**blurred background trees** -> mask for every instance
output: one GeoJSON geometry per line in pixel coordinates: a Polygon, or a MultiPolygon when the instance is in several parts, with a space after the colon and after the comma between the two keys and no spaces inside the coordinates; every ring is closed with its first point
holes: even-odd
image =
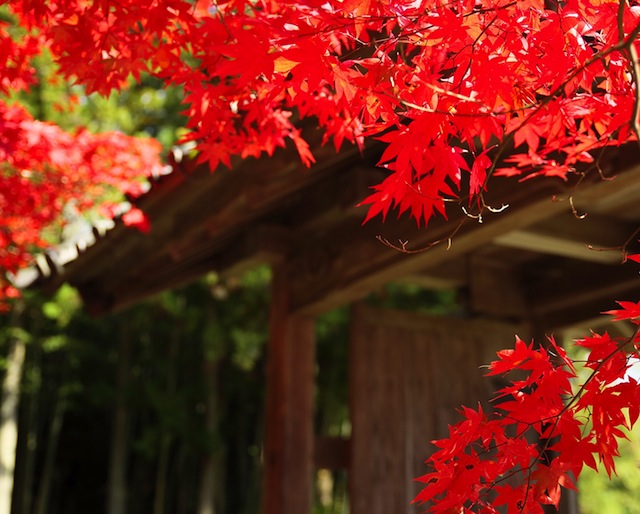
{"type": "Polygon", "coordinates": [[[26,345],[18,422],[18,440],[12,513],[64,514],[94,512],[130,512],[176,513],[197,512],[257,512],[260,482],[259,465],[262,424],[263,385],[263,352],[266,330],[268,272],[262,268],[237,281],[221,283],[212,277],[179,291],[170,292],[121,313],[95,320],[87,317],[80,308],[75,291],[64,287],[53,300],[45,300],[35,293],[26,296],[18,324],[11,314],[0,319],[3,355],[16,334],[24,336],[26,345]]]}

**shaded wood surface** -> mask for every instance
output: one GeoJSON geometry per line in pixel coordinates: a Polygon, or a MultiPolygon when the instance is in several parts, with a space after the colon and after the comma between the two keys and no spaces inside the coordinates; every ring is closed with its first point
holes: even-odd
{"type": "Polygon", "coordinates": [[[483,377],[481,365],[495,359],[495,351],[510,344],[518,331],[525,338],[528,331],[525,327],[479,320],[446,318],[359,306],[353,311],[350,357],[350,379],[352,426],[350,488],[352,514],[416,514],[425,508],[410,504],[421,488],[413,479],[428,472],[423,462],[434,449],[429,441],[448,436],[448,426],[460,420],[455,409],[461,405],[476,407],[478,401],[485,401],[493,394],[496,384],[483,377]]]}
{"type": "Polygon", "coordinates": [[[272,285],[269,344],[268,342],[266,424],[264,464],[263,514],[304,514],[310,512],[312,501],[312,479],[314,454],[313,417],[313,402],[315,347],[315,325],[313,319],[292,314],[289,308],[290,277],[282,264],[275,267],[272,285]]]}
{"type": "Polygon", "coordinates": [[[350,449],[350,440],[345,438],[333,437],[320,437],[315,439],[314,466],[317,469],[328,469],[333,470],[344,469],[348,469],[349,465],[350,449]]]}

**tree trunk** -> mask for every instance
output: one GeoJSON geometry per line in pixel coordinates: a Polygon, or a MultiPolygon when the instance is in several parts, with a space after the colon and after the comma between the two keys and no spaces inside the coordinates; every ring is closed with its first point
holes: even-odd
{"type": "Polygon", "coordinates": [[[130,328],[127,324],[121,331],[117,367],[116,388],[117,386],[115,410],[112,432],[108,494],[108,514],[126,514],[126,474],[128,447],[127,443],[128,435],[128,408],[126,402],[126,390],[128,382],[130,364],[131,342],[130,328]]]}
{"type": "MultiPolygon", "coordinates": [[[[205,351],[205,362],[203,369],[207,400],[206,423],[206,429],[209,437],[213,437],[218,428],[218,398],[217,381],[218,359],[210,355],[211,352],[205,351]]],[[[213,451],[209,450],[203,461],[197,514],[215,514],[216,510],[215,504],[218,478],[216,457],[213,451]]]]}
{"type": "MultiPolygon", "coordinates": [[[[164,514],[166,506],[167,486],[167,480],[169,464],[170,451],[173,437],[170,431],[167,427],[160,427],[163,431],[161,436],[156,476],[156,484],[154,501],[153,514],[164,514]]],[[[172,396],[175,392],[176,388],[176,379],[174,365],[179,348],[180,340],[180,328],[176,325],[169,343],[168,354],[168,365],[166,389],[168,396],[172,396]]]]}
{"type": "Polygon", "coordinates": [[[52,482],[53,482],[58,445],[60,438],[64,416],[66,408],[66,401],[62,396],[60,390],[58,390],[55,401],[53,416],[50,429],[47,440],[45,459],[36,501],[35,514],[46,514],[48,509],[52,482]]]}
{"type": "Polygon", "coordinates": [[[38,420],[39,402],[42,384],[41,370],[42,350],[40,343],[30,345],[27,351],[23,375],[23,389],[21,393],[21,401],[24,406],[21,413],[17,453],[16,472],[12,510],[12,514],[31,514],[32,510],[36,452],[38,445],[38,420]]]}
{"type": "Polygon", "coordinates": [[[216,484],[215,461],[212,455],[207,455],[203,464],[199,495],[198,510],[197,509],[198,514],[215,514],[215,488],[216,484]]]}
{"type": "Polygon", "coordinates": [[[167,476],[169,460],[169,455],[171,443],[171,437],[169,433],[164,434],[160,445],[157,468],[156,479],[156,484],[154,500],[153,514],[164,514],[165,509],[167,486],[167,476]]]}
{"type": "MultiPolygon", "coordinates": [[[[11,338],[9,352],[7,358],[7,367],[2,386],[2,393],[0,411],[0,514],[10,514],[14,479],[16,449],[18,430],[18,409],[20,393],[20,385],[25,356],[25,340],[17,333],[11,338]]],[[[18,328],[19,318],[23,308],[21,304],[14,309],[12,326],[18,328]]]]}
{"type": "Polygon", "coordinates": [[[194,457],[184,438],[181,438],[177,454],[175,470],[177,470],[179,479],[175,481],[176,490],[176,514],[188,514],[194,512],[195,498],[198,490],[196,485],[199,472],[194,462],[194,457]]]}

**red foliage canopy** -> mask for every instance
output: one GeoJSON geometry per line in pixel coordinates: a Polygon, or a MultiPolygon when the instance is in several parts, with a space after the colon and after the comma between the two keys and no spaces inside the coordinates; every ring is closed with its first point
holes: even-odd
{"type": "MultiPolygon", "coordinates": [[[[381,163],[393,170],[396,184],[403,178],[416,188],[448,195],[460,184],[459,168],[473,177],[471,192],[479,192],[490,164],[483,158],[475,167],[470,166],[485,150],[508,139],[525,151],[509,158],[515,164],[500,173],[565,175],[576,162],[592,159],[585,153],[607,144],[618,144],[631,139],[633,114],[637,115],[634,58],[640,26],[640,7],[614,1],[573,0],[545,5],[542,1],[467,0],[379,1],[225,1],[156,0],[149,5],[128,1],[21,1],[9,4],[21,24],[36,34],[16,44],[5,34],[2,47],[12,49],[5,66],[14,72],[2,82],[30,83],[29,57],[37,45],[49,47],[60,66],[60,74],[85,85],[88,91],[106,93],[125,86],[128,77],[148,73],[185,88],[190,126],[203,154],[215,165],[229,162],[230,155],[257,155],[294,140],[305,163],[313,162],[294,125],[297,119],[314,115],[338,147],[344,139],[361,142],[364,136],[385,133],[384,140],[391,143],[381,163]],[[469,154],[463,166],[459,147],[469,154]]],[[[413,206],[405,191],[393,191],[396,204],[413,206]]],[[[432,212],[428,208],[419,214],[427,221],[432,212]]],[[[370,203],[391,205],[375,198],[370,203]]]]}
{"type": "MultiPolygon", "coordinates": [[[[48,244],[42,238],[42,230],[59,222],[64,206],[72,201],[77,209],[85,210],[93,206],[96,200],[104,198],[106,189],[115,188],[126,193],[134,194],[141,192],[139,179],[153,173],[158,174],[160,146],[155,140],[133,139],[120,133],[92,134],[82,129],[71,135],[54,125],[35,120],[23,109],[17,105],[9,106],[0,99],[0,157],[2,178],[0,182],[0,269],[5,273],[15,272],[29,262],[34,250],[46,248],[48,244]]],[[[19,294],[8,282],[0,279],[0,298],[19,294]]]]}
{"type": "Polygon", "coordinates": [[[594,152],[606,145],[618,145],[637,138],[639,105],[637,52],[640,29],[640,5],[622,0],[569,0],[561,2],[537,0],[343,0],[246,0],[216,1],[158,0],[142,3],[131,0],[21,0],[6,4],[16,21],[28,34],[18,41],[11,37],[6,22],[0,26],[1,65],[0,91],[6,93],[34,82],[30,59],[45,47],[51,51],[63,77],[103,94],[125,87],[128,79],[147,73],[184,88],[190,138],[198,143],[201,156],[215,168],[220,162],[229,165],[231,155],[256,156],[292,141],[307,166],[315,161],[296,124],[300,118],[314,117],[337,148],[346,140],[362,145],[366,136],[375,136],[389,144],[379,164],[392,172],[363,203],[370,205],[368,218],[395,208],[426,224],[436,212],[446,216],[445,200],[464,196],[482,208],[482,195],[490,176],[499,174],[527,178],[539,175],[567,177],[578,163],[598,160],[594,152]]]}

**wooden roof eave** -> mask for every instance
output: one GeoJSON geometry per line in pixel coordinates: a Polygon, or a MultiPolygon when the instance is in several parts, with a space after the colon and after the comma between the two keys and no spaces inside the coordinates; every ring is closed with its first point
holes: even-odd
{"type": "MultiPolygon", "coordinates": [[[[179,170],[157,182],[136,204],[151,217],[152,230],[149,235],[140,234],[120,223],[45,283],[50,291],[66,281],[78,287],[95,314],[123,307],[155,292],[193,280],[208,271],[233,272],[261,262],[273,263],[284,258],[293,277],[292,302],[296,312],[312,314],[355,300],[389,282],[417,275],[425,282],[469,286],[469,263],[491,249],[495,263],[505,258],[509,276],[525,276],[528,266],[536,267],[545,253],[556,251],[555,264],[560,258],[598,261],[580,247],[583,232],[575,233],[558,223],[559,216],[569,216],[573,205],[580,209],[592,209],[601,219],[596,232],[618,237],[629,229],[635,217],[622,218],[610,198],[617,198],[630,206],[640,195],[640,168],[636,146],[616,152],[601,164],[607,175],[617,174],[616,180],[602,180],[594,173],[578,184],[545,179],[522,184],[511,179],[495,178],[485,200],[494,207],[510,204],[503,213],[487,213],[481,223],[468,217],[459,206],[450,205],[448,221],[433,218],[427,231],[408,219],[373,220],[361,227],[364,210],[355,210],[353,205],[366,196],[369,185],[379,182],[382,169],[372,173],[380,149],[375,145],[366,148],[364,158],[354,147],[336,155],[331,148],[322,148],[317,154],[318,164],[308,171],[301,167],[289,148],[270,158],[240,161],[234,171],[220,170],[212,174],[203,166],[187,173],[179,170]],[[427,248],[435,241],[442,241],[427,251],[403,253],[383,245],[377,238],[408,242],[407,249],[427,248]],[[442,281],[439,271],[446,262],[448,268],[442,281]],[[535,248],[541,240],[546,248],[535,248]],[[563,242],[551,247],[554,240],[563,242]]],[[[527,289],[529,314],[550,320],[558,317],[542,308],[545,293],[527,289]]],[[[582,301],[594,303],[597,299],[582,296],[582,301]]],[[[602,267],[613,259],[600,257],[602,267]]],[[[569,302],[562,309],[578,309],[569,302]]],[[[590,242],[609,244],[605,238],[590,242]]]]}
{"type": "Polygon", "coordinates": [[[378,151],[376,144],[367,146],[363,156],[357,148],[349,148],[338,154],[331,148],[321,148],[315,152],[319,163],[307,171],[289,150],[278,152],[271,158],[241,160],[233,170],[221,170],[211,173],[205,165],[177,167],[173,173],[162,179],[135,203],[149,216],[152,228],[150,234],[142,234],[118,221],[115,226],[70,262],[51,275],[39,278],[39,286],[50,293],[66,281],[79,289],[91,311],[99,313],[122,307],[151,294],[195,279],[208,271],[236,271],[263,262],[272,262],[277,254],[286,254],[286,220],[294,213],[292,224],[314,230],[340,217],[365,195],[366,189],[378,175],[362,167],[375,162],[378,151]]]}

